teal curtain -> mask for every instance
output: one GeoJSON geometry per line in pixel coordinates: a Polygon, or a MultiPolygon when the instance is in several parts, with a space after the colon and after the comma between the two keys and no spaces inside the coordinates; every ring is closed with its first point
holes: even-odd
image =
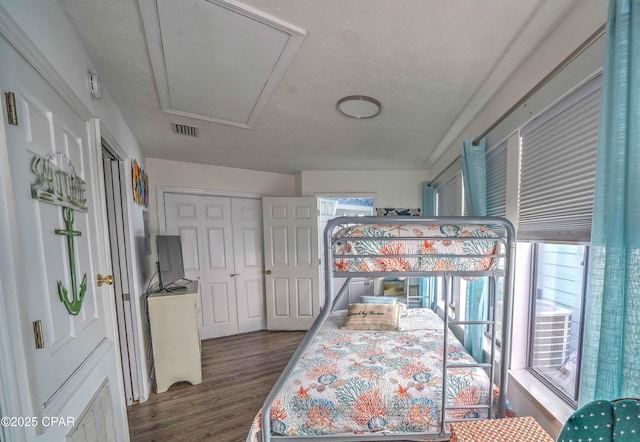
{"type": "Polygon", "coordinates": [[[429,182],[426,181],[422,183],[422,216],[435,216],[435,190],[433,185],[429,182]]]}
{"type": "MultiPolygon", "coordinates": [[[[462,167],[467,216],[486,216],[486,188],[485,139],[480,140],[477,146],[473,146],[473,138],[469,138],[462,143],[461,148],[462,167]]],[[[480,278],[473,281],[468,281],[465,299],[465,321],[483,320],[485,289],[484,279],[480,278]]],[[[464,332],[464,343],[466,348],[476,361],[480,362],[484,360],[482,347],[483,325],[465,325],[464,332]]]]}
{"type": "MultiPolygon", "coordinates": [[[[429,182],[426,181],[422,183],[422,216],[430,217],[435,215],[435,190],[433,185],[429,182]]],[[[419,285],[421,300],[420,306],[423,307],[435,308],[435,300],[432,292],[433,282],[433,278],[420,278],[419,285]]]]}
{"type": "Polygon", "coordinates": [[[606,48],[603,73],[596,171],[596,180],[585,318],[579,401],[581,405],[597,399],[612,399],[622,397],[637,397],[640,393],[640,0],[610,0],[606,33],[606,48]]]}

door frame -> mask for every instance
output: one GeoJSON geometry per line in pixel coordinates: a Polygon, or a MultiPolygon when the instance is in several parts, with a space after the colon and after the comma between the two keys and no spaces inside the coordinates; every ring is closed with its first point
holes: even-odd
{"type": "MultiPolygon", "coordinates": [[[[320,278],[319,282],[320,288],[320,301],[321,309],[324,304],[326,294],[325,277],[325,266],[323,261],[324,259],[324,250],[325,246],[324,242],[325,238],[324,231],[325,224],[321,225],[321,215],[318,215],[318,221],[319,225],[318,232],[318,248],[320,257],[319,266],[320,278]]],[[[367,199],[372,199],[374,204],[372,208],[372,217],[375,213],[375,200],[377,196],[377,192],[317,192],[313,194],[318,200],[319,204],[322,199],[344,198],[367,199]]],[[[350,285],[349,283],[347,300],[350,300],[350,285]]]]}
{"type": "MultiPolygon", "coordinates": [[[[7,356],[0,359],[0,384],[2,388],[0,396],[0,407],[6,416],[37,416],[41,409],[34,401],[29,385],[32,360],[27,348],[33,344],[33,337],[24,306],[16,297],[0,296],[0,353],[7,356]]],[[[56,69],[2,5],[0,5],[0,37],[16,50],[24,59],[87,124],[89,144],[87,148],[98,152],[96,141],[100,136],[100,122],[56,69]]],[[[3,120],[0,124],[0,244],[8,262],[0,270],[0,290],[3,294],[19,292],[18,276],[23,272],[16,264],[20,249],[16,243],[17,229],[12,188],[8,165],[8,145],[3,120]]],[[[117,424],[116,432],[129,431],[123,392],[121,364],[117,363],[113,388],[114,414],[117,424]],[[122,407],[116,406],[122,400],[122,407]]],[[[83,382],[95,367],[94,363],[113,349],[104,340],[74,374],[74,382],[83,382]]],[[[117,330],[115,322],[115,306],[113,302],[105,302],[106,338],[117,341],[117,330]]],[[[7,432],[6,442],[20,441],[35,433],[24,427],[23,431],[7,432]]],[[[95,265],[103,269],[110,269],[107,248],[98,251],[100,262],[95,265]]],[[[106,243],[108,237],[105,224],[100,221],[96,227],[99,242],[106,243]]],[[[104,208],[104,185],[96,178],[98,196],[101,200],[98,205],[104,208]]],[[[98,177],[102,177],[102,162],[97,159],[94,165],[98,177]]],[[[6,118],[4,106],[0,106],[0,117],[6,118]]],[[[66,403],[68,397],[57,397],[58,403],[66,403]]],[[[103,210],[102,219],[107,214],[103,210]]]]}
{"type": "MultiPolygon", "coordinates": [[[[133,329],[136,346],[135,350],[138,363],[136,368],[139,390],[139,397],[134,399],[144,403],[148,398],[153,385],[150,373],[150,357],[147,352],[146,344],[144,339],[143,322],[146,315],[139,300],[140,298],[136,296],[135,302],[131,301],[131,308],[133,319],[133,329]]],[[[138,273],[133,266],[134,256],[130,253],[135,247],[135,237],[132,222],[135,206],[130,198],[123,198],[123,220],[128,242],[127,251],[132,259],[129,261],[127,270],[129,278],[130,290],[134,293],[140,292],[140,296],[144,296],[144,285],[147,281],[139,279],[138,273]]],[[[96,124],[100,126],[97,132],[97,142],[104,140],[113,153],[126,164],[129,156],[102,122],[96,119],[96,124]]],[[[131,195],[132,187],[131,181],[124,178],[121,184],[123,191],[123,195],[131,195]]],[[[117,332],[116,312],[114,310],[114,326],[117,332]]],[[[125,178],[127,176],[125,165],[125,178]]],[[[149,207],[145,210],[150,211],[149,207]]]]}
{"type": "MultiPolygon", "coordinates": [[[[100,151],[106,150],[118,164],[120,193],[114,196],[114,206],[120,205],[122,212],[122,217],[117,221],[122,223],[123,238],[121,242],[124,247],[124,255],[132,259],[127,259],[126,266],[121,267],[120,275],[113,275],[117,280],[124,274],[127,280],[127,284],[130,297],[129,302],[130,316],[124,315],[124,330],[120,330],[119,321],[116,325],[118,329],[119,338],[118,342],[122,364],[123,376],[129,375],[125,384],[125,397],[127,405],[132,405],[138,403],[147,394],[144,390],[145,381],[142,377],[143,368],[140,362],[142,357],[140,332],[136,325],[139,321],[140,315],[137,302],[133,264],[132,241],[133,235],[131,223],[130,205],[127,188],[126,155],[114,139],[101,127],[100,151]],[[123,340],[130,335],[132,346],[127,346],[128,351],[125,359],[122,346],[123,340]],[[123,339],[122,333],[126,333],[123,339]],[[126,358],[127,364],[123,363],[126,358]]],[[[112,171],[103,170],[103,181],[108,173],[112,180],[116,179],[112,171]]],[[[111,226],[107,225],[109,232],[109,244],[111,250],[114,245],[111,241],[111,226]]],[[[104,200],[107,213],[111,210],[107,199],[104,200]]],[[[113,251],[109,251],[113,260],[113,251]]],[[[117,302],[114,291],[114,302],[117,302]]]]}

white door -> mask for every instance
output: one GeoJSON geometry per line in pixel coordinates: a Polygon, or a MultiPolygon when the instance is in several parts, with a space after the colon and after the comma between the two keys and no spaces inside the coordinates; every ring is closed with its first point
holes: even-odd
{"type": "Polygon", "coordinates": [[[238,326],[240,333],[266,329],[264,282],[263,268],[262,203],[259,199],[231,198],[233,227],[234,261],[235,265],[238,326]]]}
{"type": "MultiPolygon", "coordinates": [[[[8,124],[3,117],[6,133],[16,238],[20,250],[11,257],[17,268],[16,278],[21,289],[17,295],[24,315],[21,321],[26,338],[24,342],[33,411],[40,416],[62,416],[67,404],[76,404],[80,400],[86,403],[99,387],[95,373],[108,372],[112,391],[122,391],[117,350],[113,342],[112,289],[106,285],[98,288],[96,281],[97,273],[110,273],[103,224],[105,208],[100,189],[101,154],[91,122],[80,117],[28,63],[0,37],[0,86],[3,92],[14,92],[18,125],[8,124]],[[41,173],[46,170],[44,160],[36,160],[56,153],[61,154],[50,159],[56,168],[69,172],[68,161],[72,163],[76,174],[86,182],[84,195],[88,211],[64,209],[59,205],[32,198],[32,187],[38,180],[35,170],[41,173]],[[83,293],[84,299],[78,314],[71,314],[61,299],[80,299],[83,293]],[[32,323],[41,324],[44,348],[35,348],[32,323]]],[[[56,190],[68,197],[71,193],[64,175],[53,173],[50,177],[56,190]]],[[[115,410],[117,418],[125,416],[122,394],[116,393],[115,410]]],[[[42,428],[44,440],[59,440],[59,429],[42,428]]],[[[126,430],[126,423],[118,419],[118,428],[126,430]]]]}
{"type": "Polygon", "coordinates": [[[103,147],[102,154],[110,249],[114,281],[113,286],[114,290],[121,362],[123,369],[123,378],[127,405],[131,405],[141,397],[142,389],[138,383],[137,369],[138,365],[136,348],[137,348],[136,336],[133,329],[134,320],[131,306],[128,267],[130,256],[127,249],[128,231],[125,229],[123,199],[129,196],[124,190],[121,185],[129,175],[124,173],[124,165],[103,147]]]}
{"type": "Polygon", "coordinates": [[[264,296],[262,275],[261,210],[259,200],[174,193],[164,193],[166,233],[181,235],[186,278],[198,279],[201,307],[201,339],[207,339],[235,334],[242,332],[264,329],[264,296]]]}
{"type": "Polygon", "coordinates": [[[264,197],[263,202],[264,246],[265,256],[265,284],[267,311],[267,330],[307,330],[320,312],[320,299],[318,237],[318,218],[317,199],[313,197],[264,197]]]}

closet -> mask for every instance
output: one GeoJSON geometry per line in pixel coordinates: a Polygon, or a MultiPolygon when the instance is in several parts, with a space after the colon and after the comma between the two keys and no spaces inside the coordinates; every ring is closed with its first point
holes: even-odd
{"type": "Polygon", "coordinates": [[[198,281],[199,286],[200,330],[201,339],[207,339],[264,329],[266,325],[263,268],[262,200],[255,198],[247,198],[185,194],[167,192],[163,194],[166,234],[179,234],[181,237],[186,278],[198,281]]]}

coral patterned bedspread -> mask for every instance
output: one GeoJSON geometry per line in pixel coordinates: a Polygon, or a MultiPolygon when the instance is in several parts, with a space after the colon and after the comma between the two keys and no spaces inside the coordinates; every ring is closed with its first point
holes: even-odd
{"type": "Polygon", "coordinates": [[[445,225],[429,224],[425,225],[370,224],[366,225],[352,225],[341,229],[334,234],[335,243],[333,247],[334,261],[334,270],[338,272],[420,271],[482,271],[491,269],[495,259],[490,257],[476,257],[479,255],[494,255],[498,249],[498,242],[490,239],[499,236],[489,228],[481,225],[445,225]],[[451,257],[441,257],[437,255],[458,255],[451,257]],[[464,238],[487,238],[487,240],[469,239],[464,238]],[[398,256],[400,255],[420,255],[418,256],[398,256]],[[465,255],[477,255],[472,258],[465,255]]]}
{"type": "MultiPolygon", "coordinates": [[[[409,316],[414,317],[407,331],[392,332],[343,330],[336,327],[336,322],[344,318],[330,317],[326,325],[318,334],[292,374],[271,409],[272,433],[284,435],[303,435],[354,434],[382,432],[390,434],[408,432],[438,432],[442,400],[442,359],[444,350],[448,353],[450,363],[474,361],[450,332],[448,349],[443,348],[443,323],[430,309],[409,309],[409,316]],[[416,315],[423,315],[427,329],[416,328],[416,315]]],[[[447,417],[451,419],[486,415],[486,411],[474,410],[473,405],[488,404],[490,383],[485,371],[479,368],[448,369],[446,399],[448,404],[460,406],[469,405],[469,409],[447,410],[447,417]]],[[[259,440],[261,414],[258,414],[246,442],[254,442],[259,440]]]]}

